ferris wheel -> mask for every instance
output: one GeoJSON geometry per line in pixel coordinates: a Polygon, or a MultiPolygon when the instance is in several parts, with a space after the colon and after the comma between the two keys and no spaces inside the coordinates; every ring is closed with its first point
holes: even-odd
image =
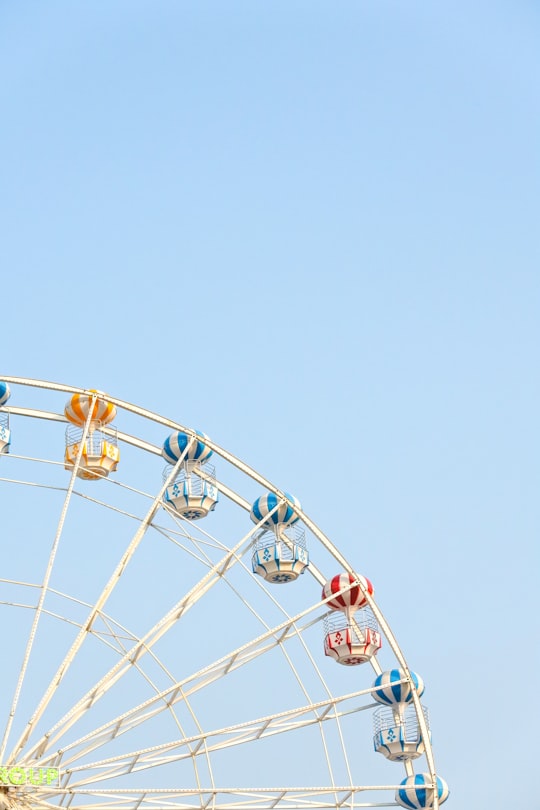
{"type": "Polygon", "coordinates": [[[425,686],[420,675],[411,670],[376,600],[377,583],[355,569],[303,509],[298,497],[276,486],[203,433],[102,392],[39,380],[5,376],[0,383],[0,479],[2,512],[1,629],[4,645],[0,726],[0,810],[68,808],[72,810],[286,810],[375,807],[438,808],[448,796],[448,786],[436,772],[428,713],[421,701],[425,686]]]}

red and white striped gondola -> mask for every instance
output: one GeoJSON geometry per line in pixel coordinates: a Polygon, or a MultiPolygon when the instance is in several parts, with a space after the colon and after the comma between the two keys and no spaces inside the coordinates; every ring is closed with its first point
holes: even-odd
{"type": "Polygon", "coordinates": [[[376,620],[369,606],[369,599],[373,594],[373,584],[363,576],[344,573],[335,576],[324,584],[322,595],[323,599],[328,599],[328,605],[332,611],[324,620],[325,634],[324,653],[341,664],[350,666],[364,663],[370,660],[381,649],[381,637],[376,620]]]}

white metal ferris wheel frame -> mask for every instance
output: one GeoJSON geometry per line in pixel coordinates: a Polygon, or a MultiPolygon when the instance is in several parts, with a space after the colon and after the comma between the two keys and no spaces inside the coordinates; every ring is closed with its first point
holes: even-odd
{"type": "MultiPolygon", "coordinates": [[[[287,639],[312,622],[314,609],[324,607],[325,600],[271,628],[258,637],[181,682],[174,682],[170,687],[85,737],[56,751],[54,747],[68,729],[145,654],[152,654],[152,647],[252,544],[253,529],[238,541],[176,605],[141,638],[129,638],[123,655],[98,683],[28,750],[27,743],[98,616],[112,622],[104,607],[162,503],[164,491],[180,467],[183,456],[171,470],[133,536],[115,570],[90,611],[7,760],[8,742],[40,617],[46,611],[44,605],[56,553],[90,425],[88,416],[51,550],[7,723],[0,746],[0,763],[24,767],[70,765],[70,782],[50,790],[42,788],[29,799],[1,799],[6,807],[64,808],[91,810],[187,810],[210,807],[216,810],[311,810],[322,808],[389,807],[395,802],[363,802],[363,793],[396,790],[400,785],[337,785],[313,787],[233,788],[200,786],[196,789],[113,789],[93,788],[89,778],[77,784],[77,756],[99,748],[107,740],[155,715],[165,703],[171,706],[180,699],[287,639]],[[79,753],[70,760],[70,748],[79,747],[79,753]]],[[[271,715],[192,736],[96,761],[96,783],[187,757],[232,746],[340,717],[350,711],[347,702],[363,695],[369,697],[370,688],[271,715]]],[[[184,432],[195,442],[196,431],[145,409],[100,392],[41,380],[3,376],[5,383],[65,393],[105,398],[118,408],[173,430],[184,432]]],[[[280,502],[289,502],[286,494],[245,463],[207,437],[204,442],[216,454],[266,490],[275,494],[280,502]]],[[[387,642],[408,682],[413,683],[408,665],[386,619],[373,597],[361,588],[387,642]]],[[[303,523],[345,572],[357,575],[338,549],[303,510],[292,504],[303,523]]],[[[412,699],[425,747],[425,761],[434,788],[437,777],[429,732],[418,694],[413,687],[412,699]]],[[[66,423],[63,414],[6,404],[2,410],[14,415],[66,423]]],[[[118,440],[160,457],[162,449],[140,438],[115,430],[118,440]]],[[[252,504],[218,479],[219,492],[249,513],[252,504]]],[[[308,571],[321,586],[328,579],[310,562],[308,571]]],[[[407,777],[414,773],[410,760],[404,763],[407,777]]],[[[376,657],[371,662],[377,675],[382,671],[376,657]]],[[[439,809],[439,799],[433,790],[433,809],[439,809]]],[[[104,433],[113,431],[103,426],[104,433]]]]}

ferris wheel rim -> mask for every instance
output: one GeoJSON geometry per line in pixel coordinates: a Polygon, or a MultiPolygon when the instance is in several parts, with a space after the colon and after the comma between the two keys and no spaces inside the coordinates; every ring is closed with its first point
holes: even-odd
{"type": "MultiPolygon", "coordinates": [[[[240,471],[285,502],[290,502],[286,493],[231,453],[210,439],[207,439],[208,445],[217,456],[230,463],[240,471]]],[[[170,429],[184,431],[193,438],[196,432],[190,428],[133,404],[116,398],[103,392],[99,392],[117,407],[132,413],[144,419],[148,419],[170,429]]],[[[305,524],[348,573],[355,574],[354,569],[326,535],[304,511],[301,505],[295,503],[295,509],[305,524]]],[[[18,385],[35,387],[70,394],[90,394],[95,392],[90,389],[79,388],[37,379],[13,377],[2,377],[6,382],[18,385]]],[[[410,672],[405,658],[387,622],[371,594],[366,593],[367,602],[373,610],[400,665],[409,677],[410,672]]],[[[51,412],[43,412],[34,414],[17,407],[4,407],[3,410],[16,414],[54,421],[67,421],[62,415],[51,412]]],[[[428,732],[426,739],[426,759],[429,772],[435,782],[436,774],[428,732]]],[[[159,448],[154,445],[137,440],[136,446],[155,455],[161,454],[159,448]]],[[[422,714],[419,696],[413,691],[413,702],[418,713],[422,714]]],[[[321,583],[324,579],[314,566],[310,572],[321,583]]],[[[235,502],[247,510],[250,506],[247,501],[239,504],[240,496],[235,502]]],[[[155,498],[154,503],[162,504],[159,493],[155,498]]],[[[437,809],[438,801],[435,795],[433,809],[437,809]]],[[[128,434],[122,434],[122,438],[129,443],[128,434]]],[[[331,786],[328,791],[337,791],[342,790],[331,786]]],[[[104,788],[103,794],[112,793],[104,788]]],[[[352,807],[365,805],[348,804],[352,807]]],[[[215,790],[209,787],[204,790],[215,790]]],[[[361,792],[360,785],[356,789],[361,792]]],[[[323,599],[320,604],[325,604],[323,599]]]]}

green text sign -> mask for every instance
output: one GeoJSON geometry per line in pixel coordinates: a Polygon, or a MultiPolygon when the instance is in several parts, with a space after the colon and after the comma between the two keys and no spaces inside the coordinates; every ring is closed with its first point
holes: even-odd
{"type": "Polygon", "coordinates": [[[23,767],[18,766],[6,767],[0,766],[0,785],[7,786],[36,785],[50,785],[59,781],[59,768],[23,767]]]}

